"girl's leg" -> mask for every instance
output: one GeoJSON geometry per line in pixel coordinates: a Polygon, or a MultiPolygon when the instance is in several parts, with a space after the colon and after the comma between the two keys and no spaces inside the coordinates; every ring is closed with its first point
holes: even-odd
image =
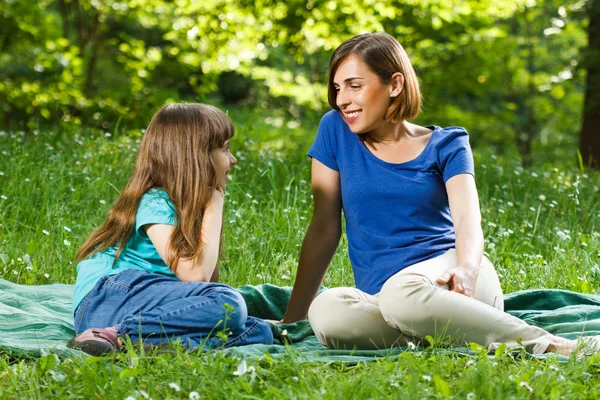
{"type": "Polygon", "coordinates": [[[330,348],[339,349],[376,349],[389,348],[395,346],[405,346],[412,338],[406,336],[386,323],[381,314],[376,296],[372,296],[354,288],[341,287],[326,290],[314,299],[310,307],[308,315],[311,326],[320,342],[330,348]]]}
{"type": "Polygon", "coordinates": [[[184,282],[168,277],[136,270],[128,270],[115,275],[102,278],[88,298],[84,299],[85,308],[82,313],[76,312],[76,331],[80,332],[92,328],[115,326],[118,336],[122,338],[128,336],[132,342],[142,341],[154,345],[175,340],[179,340],[190,349],[199,348],[213,348],[221,345],[225,347],[257,343],[271,344],[273,340],[271,330],[265,321],[248,316],[245,301],[235,289],[222,284],[198,282],[184,282]]]}
{"type": "Polygon", "coordinates": [[[497,275],[491,263],[484,257],[477,282],[475,295],[471,297],[449,291],[448,285],[439,285],[435,280],[447,270],[457,265],[456,254],[454,249],[436,258],[413,265],[401,271],[389,279],[384,285],[379,295],[379,304],[383,317],[389,325],[406,333],[419,337],[443,335],[461,343],[474,342],[492,349],[503,343],[511,347],[518,346],[519,340],[530,353],[538,354],[565,344],[565,340],[555,336],[538,327],[532,326],[517,318],[503,312],[503,296],[497,275]]]}

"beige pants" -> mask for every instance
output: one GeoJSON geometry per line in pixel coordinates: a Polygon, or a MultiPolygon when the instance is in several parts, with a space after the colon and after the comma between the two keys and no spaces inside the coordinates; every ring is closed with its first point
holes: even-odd
{"type": "Polygon", "coordinates": [[[386,281],[380,292],[373,296],[354,288],[335,288],[324,291],[311,304],[308,316],[312,327],[319,341],[330,348],[343,349],[378,349],[396,346],[405,346],[412,340],[415,344],[428,335],[437,338],[444,337],[456,345],[475,342],[492,350],[504,342],[509,348],[518,347],[518,339],[529,353],[539,354],[545,352],[553,336],[541,328],[531,326],[519,319],[503,312],[503,295],[495,269],[488,259],[484,257],[481,265],[474,296],[470,297],[449,291],[448,285],[439,285],[435,280],[446,271],[457,266],[456,251],[452,249],[438,257],[407,267],[386,281]]]}

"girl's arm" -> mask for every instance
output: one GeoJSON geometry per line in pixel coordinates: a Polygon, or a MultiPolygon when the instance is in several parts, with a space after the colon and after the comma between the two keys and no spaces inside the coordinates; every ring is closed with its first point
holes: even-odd
{"type": "Polygon", "coordinates": [[[314,207],[313,215],[304,239],[300,255],[298,269],[292,293],[283,322],[290,323],[307,318],[309,306],[316,295],[324,277],[326,271],[338,245],[341,234],[341,198],[339,173],[327,167],[315,159],[312,160],[312,184],[314,207]]]}
{"type": "Polygon", "coordinates": [[[446,184],[451,214],[456,235],[457,267],[449,270],[440,276],[436,282],[443,284],[448,283],[451,290],[469,296],[473,296],[482,258],[484,241],[481,226],[481,215],[477,191],[474,177],[469,174],[459,174],[449,179],[446,184]]]}
{"type": "MultiPolygon", "coordinates": [[[[203,248],[199,260],[184,258],[180,258],[177,262],[177,266],[175,270],[175,274],[181,281],[202,282],[209,282],[214,277],[218,278],[217,264],[219,253],[223,215],[224,196],[222,191],[214,190],[212,198],[206,206],[202,221],[201,230],[201,241],[203,248]]],[[[143,226],[148,236],[156,248],[158,253],[165,262],[168,260],[170,239],[175,228],[173,225],[159,224],[150,224],[143,226]]]]}

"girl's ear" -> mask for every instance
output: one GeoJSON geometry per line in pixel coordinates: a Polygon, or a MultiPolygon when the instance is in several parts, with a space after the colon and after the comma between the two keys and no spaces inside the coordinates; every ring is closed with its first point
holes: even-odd
{"type": "Polygon", "coordinates": [[[394,98],[398,96],[402,92],[404,84],[405,79],[402,73],[398,72],[397,72],[392,75],[391,80],[389,86],[389,93],[390,97],[394,98]]]}

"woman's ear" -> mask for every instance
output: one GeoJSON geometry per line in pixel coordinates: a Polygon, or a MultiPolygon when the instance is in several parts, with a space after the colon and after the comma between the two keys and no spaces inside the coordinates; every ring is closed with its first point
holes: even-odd
{"type": "Polygon", "coordinates": [[[397,72],[392,75],[389,87],[390,93],[390,97],[394,98],[398,96],[402,92],[404,84],[404,77],[402,73],[398,72],[397,72]]]}

